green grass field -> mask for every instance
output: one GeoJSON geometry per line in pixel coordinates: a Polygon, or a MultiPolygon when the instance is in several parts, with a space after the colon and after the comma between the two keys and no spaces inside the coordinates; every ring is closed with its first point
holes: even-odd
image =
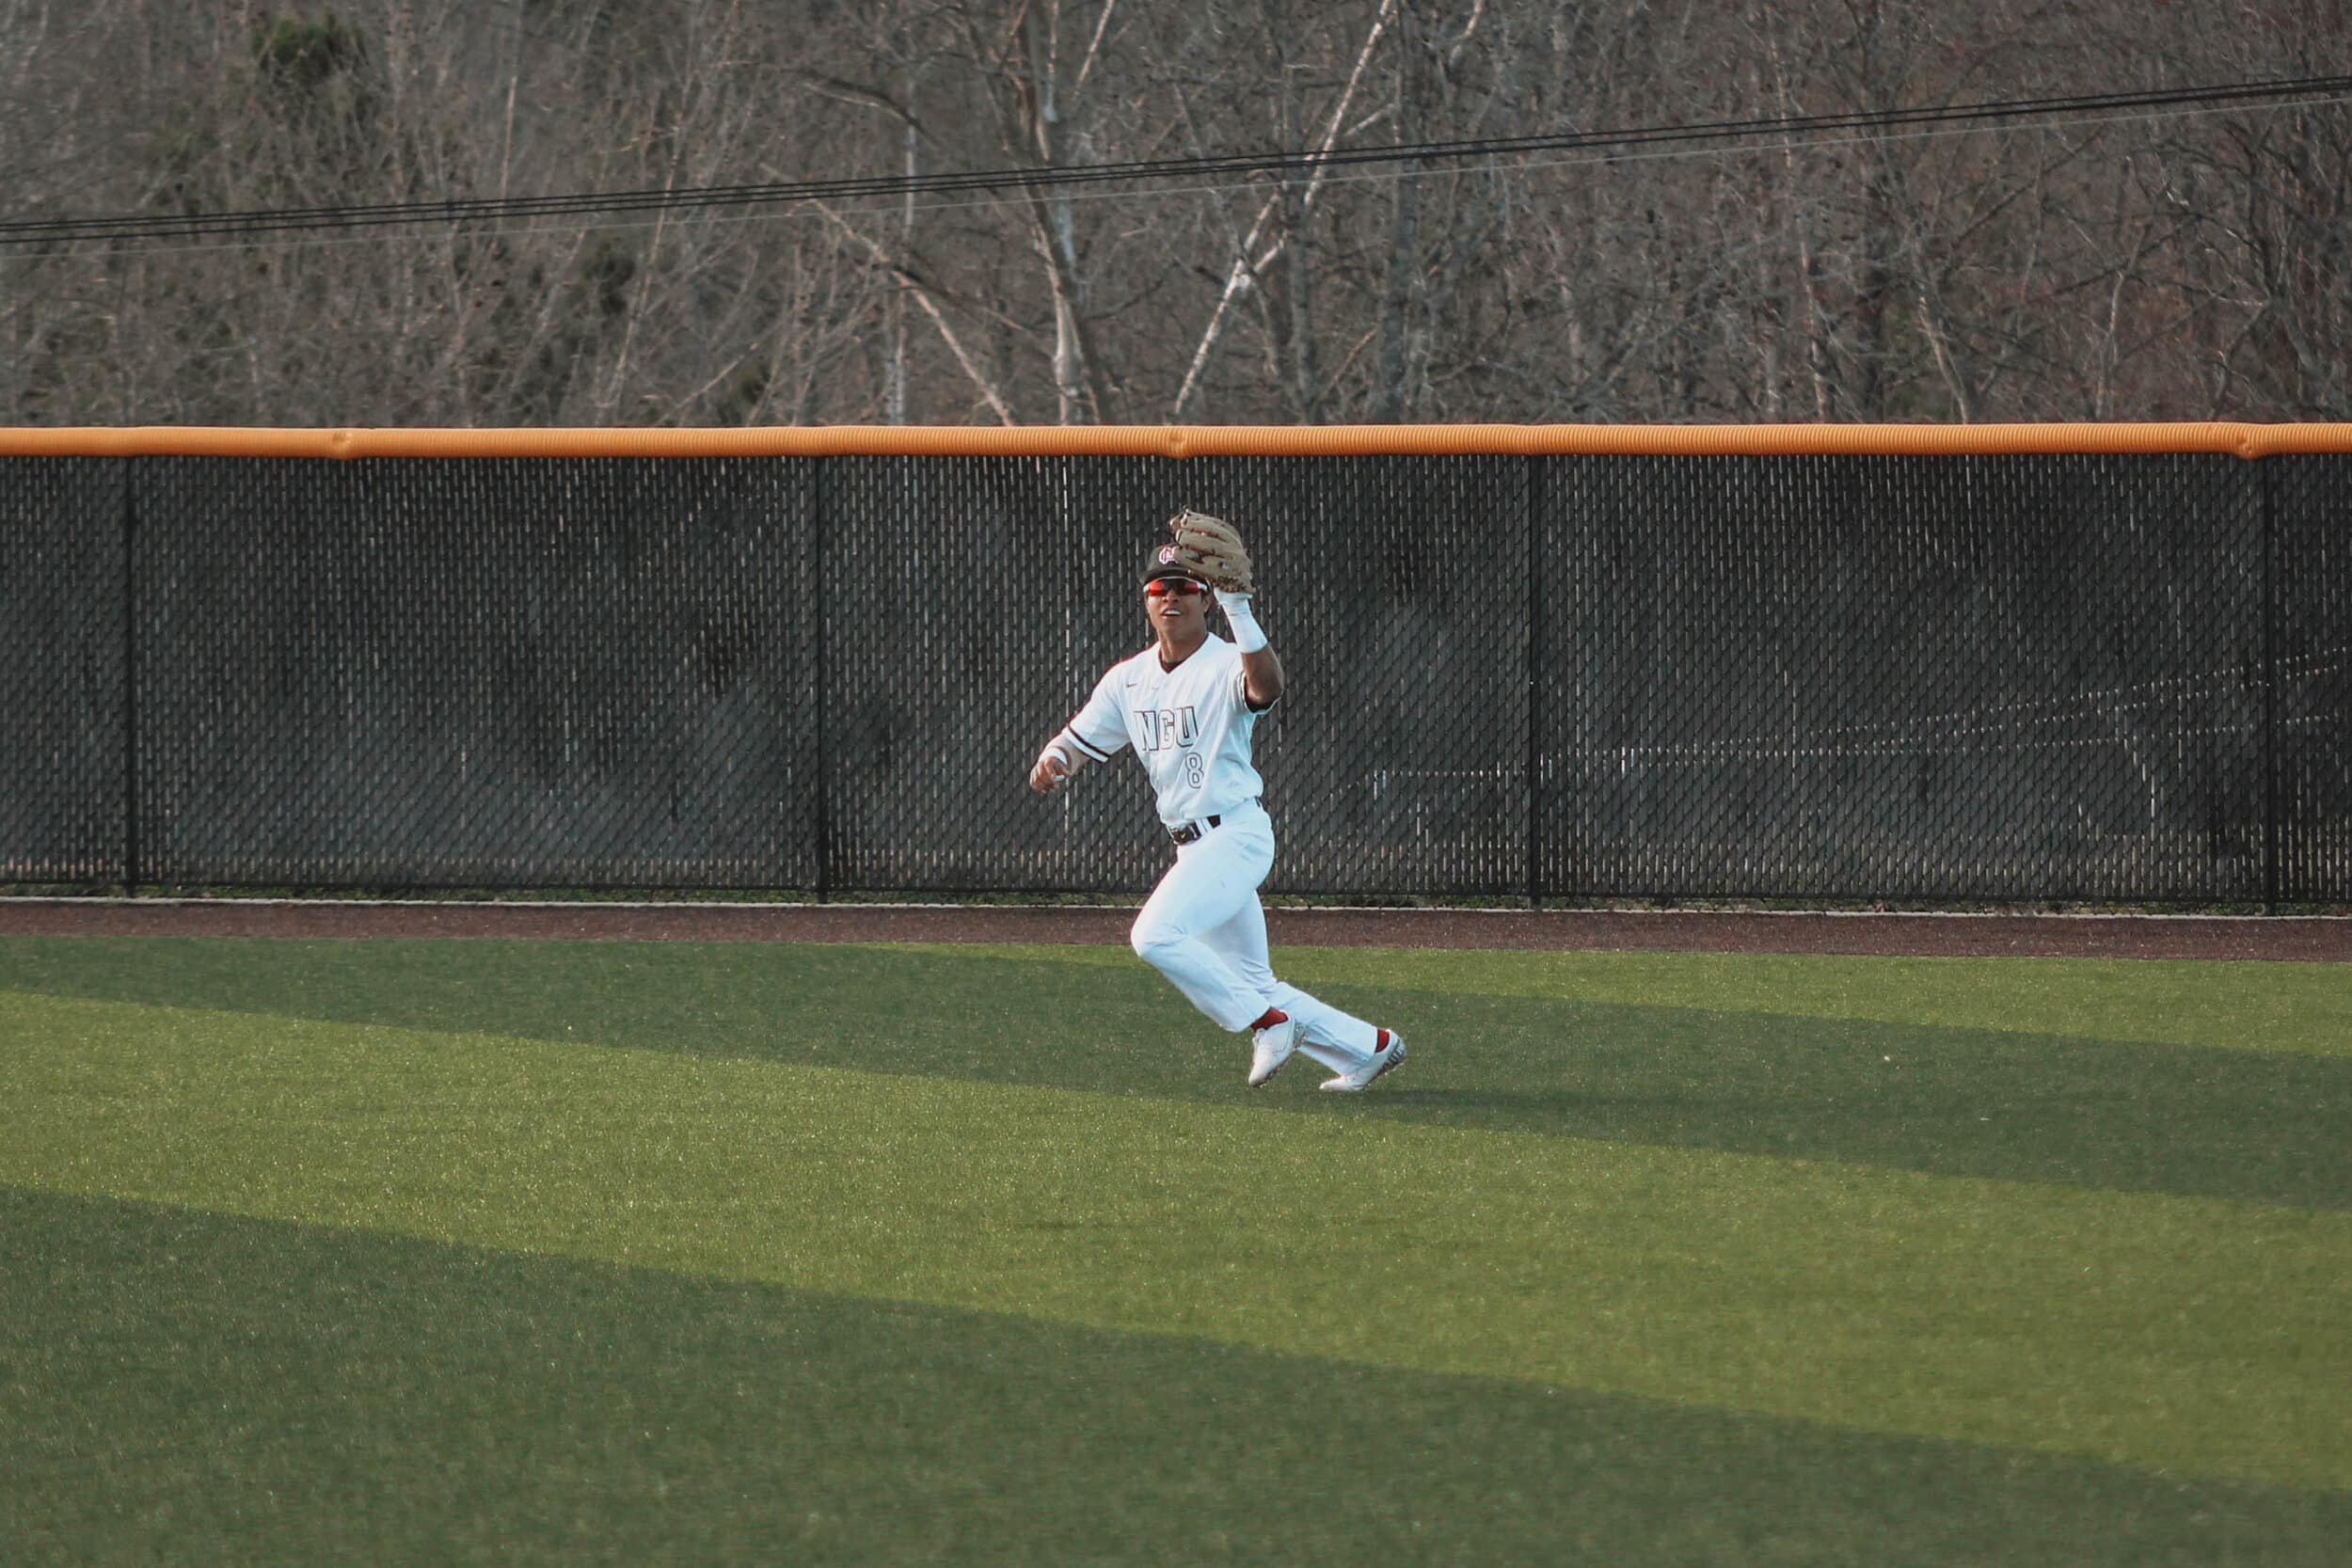
{"type": "Polygon", "coordinates": [[[2352,974],[2326,965],[1291,950],[1286,975],[1409,1036],[1409,1064],[1363,1097],[1322,1096],[1303,1057],[1263,1092],[1242,1086],[1247,1043],[1214,1032],[1124,949],[798,945],[0,939],[0,1562],[436,1561],[1196,1563],[2344,1563],[2352,1542],[2352,974]]]}

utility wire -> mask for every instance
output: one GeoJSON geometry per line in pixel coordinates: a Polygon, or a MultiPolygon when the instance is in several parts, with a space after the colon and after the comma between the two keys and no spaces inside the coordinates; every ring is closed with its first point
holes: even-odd
{"type": "Polygon", "coordinates": [[[232,239],[290,231],[511,221],[539,217],[670,212],[906,196],[1016,190],[1032,192],[1110,182],[1264,176],[1288,179],[1350,166],[1456,162],[1538,153],[1625,151],[1829,134],[1963,126],[2021,119],[2065,120],[2137,110],[2211,108],[2352,93],[2352,74],[2142,91],[1549,135],[1386,145],[1315,152],[1293,150],[1081,166],[693,187],[547,197],[346,205],[172,215],[150,214],[84,218],[0,220],[0,247],[52,245],[81,240],[232,239]]]}
{"type": "MultiPolygon", "coordinates": [[[[1699,159],[1723,159],[1779,151],[1880,146],[1979,133],[2002,134],[2042,129],[2030,120],[1990,127],[1950,126],[1756,138],[1740,143],[1623,150],[1589,150],[1552,156],[1520,156],[1515,171],[1532,173],[1699,159]]],[[[411,226],[282,237],[168,240],[121,251],[124,256],[183,256],[200,253],[308,250],[415,242],[434,243],[440,235],[411,226]]],[[[669,221],[665,214],[591,216],[561,224],[483,224],[461,230],[471,237],[628,232],[655,229],[669,221]]],[[[1252,177],[1122,189],[1106,186],[1070,193],[1061,198],[1075,203],[1215,195],[1246,186],[1252,177]]],[[[1493,168],[1500,159],[1429,167],[1369,166],[1323,176],[1326,186],[1391,182],[1438,177],[1446,167],[1493,168]]],[[[2074,127],[2144,124],[2233,112],[2226,106],[2177,107],[2087,116],[2068,121],[2074,127]]],[[[789,220],[805,216],[809,203],[795,203],[701,217],[696,222],[716,225],[789,220]]],[[[920,210],[934,214],[994,208],[1020,198],[993,193],[925,200],[920,210]]],[[[827,207],[836,216],[894,218],[904,214],[904,200],[894,198],[827,207]]],[[[2254,106],[2252,112],[2352,103],[2352,91],[2329,97],[2298,99],[2254,106]]],[[[0,260],[40,261],[47,253],[26,247],[11,258],[0,248],[0,260]]]]}
{"type": "MultiPolygon", "coordinates": [[[[1736,158],[1755,153],[1877,146],[1967,135],[1989,129],[1994,134],[2039,129],[2031,121],[1985,128],[1963,125],[1753,139],[1740,144],[1620,150],[1589,150],[1547,157],[1522,156],[1514,166],[1519,173],[1556,172],[1576,168],[1618,167],[1651,162],[1736,158]]],[[[438,241],[439,234],[410,225],[278,237],[166,240],[119,251],[121,256],[183,256],[207,253],[305,250],[438,241]]],[[[669,222],[665,214],[590,215],[561,224],[483,224],[457,230],[476,238],[643,231],[669,222]]],[[[1061,199],[1078,203],[1216,195],[1248,185],[1251,176],[1230,179],[1154,185],[1139,190],[1105,186],[1070,193],[1061,199]]],[[[1326,185],[1357,185],[1435,178],[1446,167],[1496,167],[1495,160],[1433,167],[1371,166],[1323,176],[1326,185]]],[[[2141,124],[2232,112],[2228,106],[2087,116],[2069,122],[2076,127],[2141,124]]],[[[808,216],[806,202],[742,210],[696,221],[715,225],[787,221],[808,216]]],[[[931,214],[981,210],[1021,198],[1001,194],[982,193],[925,200],[920,210],[931,214]]],[[[837,217],[896,218],[904,213],[901,198],[877,199],[826,208],[837,217]]],[[[2249,112],[2352,103],[2352,90],[2343,95],[2261,104],[2249,112]]],[[[53,253],[27,247],[11,256],[0,247],[0,265],[8,261],[39,261],[53,253]]]]}

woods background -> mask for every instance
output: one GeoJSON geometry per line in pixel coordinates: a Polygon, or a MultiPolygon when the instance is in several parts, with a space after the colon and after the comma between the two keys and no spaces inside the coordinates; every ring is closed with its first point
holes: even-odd
{"type": "MultiPolygon", "coordinates": [[[[118,241],[0,249],[0,423],[501,424],[1960,420],[2344,418],[2352,362],[2352,110],[2342,101],[1925,134],[1781,139],[1701,153],[1584,155],[999,196],[744,208],[201,243],[118,241]]],[[[330,11],[137,0],[0,0],[0,174],[7,219],[439,200],[1114,162],[1808,116],[2311,75],[2341,67],[2352,26],[2341,0],[2241,7],[2115,0],[1989,0],[1978,5],[1540,3],[1536,0],[343,0],[330,11]]]]}

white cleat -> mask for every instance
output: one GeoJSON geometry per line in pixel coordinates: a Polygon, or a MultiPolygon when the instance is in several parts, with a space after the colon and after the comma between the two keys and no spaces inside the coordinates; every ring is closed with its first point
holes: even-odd
{"type": "Polygon", "coordinates": [[[1255,1031],[1252,1060],[1247,1082],[1251,1088],[1263,1086],[1273,1079],[1295,1051],[1299,1028],[1296,1020],[1285,1018],[1281,1022],[1255,1031]]]}
{"type": "Polygon", "coordinates": [[[1375,1080],[1402,1063],[1406,1055],[1405,1040],[1401,1034],[1382,1029],[1375,1053],[1364,1065],[1354,1070],[1327,1080],[1319,1086],[1324,1091],[1351,1093],[1363,1091],[1375,1080]]]}

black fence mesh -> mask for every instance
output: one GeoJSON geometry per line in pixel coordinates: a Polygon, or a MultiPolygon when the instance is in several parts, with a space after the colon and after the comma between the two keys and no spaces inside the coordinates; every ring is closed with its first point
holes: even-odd
{"type": "Polygon", "coordinates": [[[1263,570],[1257,611],[1283,661],[1290,692],[1260,723],[1258,751],[1281,848],[1269,887],[1300,893],[1513,895],[1526,892],[1529,854],[1529,464],[1507,457],[1388,458],[1337,460],[1308,468],[1273,463],[1198,463],[1184,470],[1186,503],[1239,521],[1263,570]]]}
{"type": "Polygon", "coordinates": [[[2268,747],[2276,820],[2276,898],[2296,902],[2342,900],[2352,891],[2352,513],[2345,487],[2352,483],[2352,457],[2280,458],[2262,465],[2277,515],[2277,536],[2270,562],[2276,605],[2270,652],[2278,673],[2268,747]]]}
{"type": "Polygon", "coordinates": [[[127,712],[125,542],[129,465],[120,459],[0,459],[0,881],[78,883],[119,879],[128,855],[127,712]]]}
{"type": "Polygon", "coordinates": [[[1027,772],[1041,744],[1085,696],[1100,668],[1142,641],[1140,617],[1117,618],[1141,542],[1156,522],[1143,474],[1112,459],[836,459],[822,465],[823,593],[828,637],[824,719],[831,882],[848,888],[1035,891],[1131,886],[1153,877],[1149,800],[1132,789],[1076,789],[1046,801],[1027,790],[1027,772]]]}
{"type": "Polygon", "coordinates": [[[1581,590],[1546,682],[1544,755],[1560,759],[1546,802],[1556,860],[1549,883],[1568,892],[1821,897],[2260,898],[2264,894],[2263,656],[2264,532],[2260,490],[2248,465],[2231,457],[1641,459],[1564,461],[1546,524],[1547,558],[1581,590]]]}
{"type": "Polygon", "coordinates": [[[1142,553],[1180,504],[1235,518],[1261,562],[1260,611],[1288,668],[1292,692],[1259,726],[1258,758],[1281,842],[1271,891],[1337,895],[2335,901],[2352,898],[2352,458],[1949,457],[928,458],[501,460],[14,460],[0,467],[0,676],[13,745],[0,759],[0,880],[317,886],[650,887],[893,891],[1142,891],[1168,859],[1139,772],[1124,760],[1049,800],[1025,789],[1029,760],[1110,663],[1147,643],[1136,581],[1142,553]]]}
{"type": "Polygon", "coordinates": [[[143,469],[137,559],[139,878],[173,883],[415,886],[744,886],[814,883],[817,874],[814,624],[808,613],[806,470],[785,465],[718,460],[309,463],[178,457],[143,469]]]}

